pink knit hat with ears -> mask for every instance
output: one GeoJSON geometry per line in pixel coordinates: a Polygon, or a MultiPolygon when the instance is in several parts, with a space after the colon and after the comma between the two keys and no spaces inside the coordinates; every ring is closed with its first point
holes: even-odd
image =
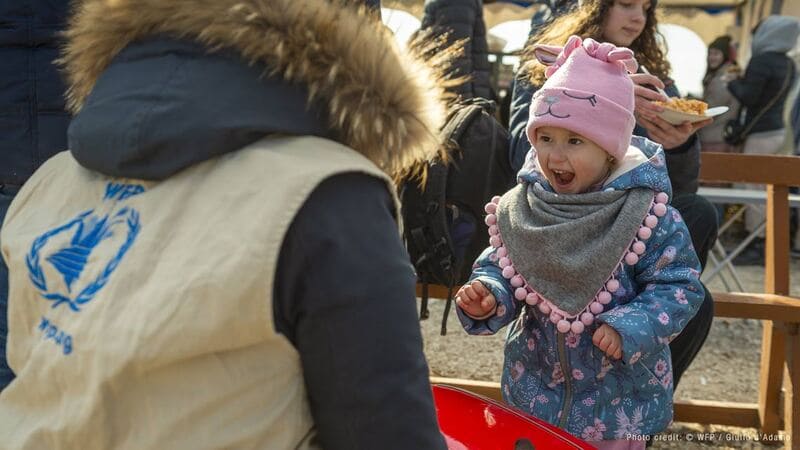
{"type": "Polygon", "coordinates": [[[593,141],[616,159],[621,159],[627,151],[635,124],[634,111],[634,86],[627,72],[635,72],[638,66],[631,50],[608,43],[600,43],[590,38],[583,40],[577,36],[571,36],[563,48],[543,45],[537,45],[534,49],[538,60],[548,66],[545,73],[548,79],[535,94],[530,109],[530,115],[526,131],[530,142],[535,144],[535,132],[538,127],[547,126],[564,128],[579,134],[593,141]]]}

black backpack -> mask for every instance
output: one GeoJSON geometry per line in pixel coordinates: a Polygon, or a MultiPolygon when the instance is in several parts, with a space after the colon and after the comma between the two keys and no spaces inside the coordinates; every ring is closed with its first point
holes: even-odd
{"type": "Polygon", "coordinates": [[[445,164],[438,160],[428,163],[426,183],[421,188],[417,180],[409,180],[401,185],[400,197],[406,245],[422,287],[420,320],[428,318],[428,284],[433,283],[448,287],[448,295],[440,334],[446,334],[446,323],[452,300],[453,291],[469,279],[474,260],[488,245],[488,231],[484,221],[484,205],[495,195],[500,195],[515,185],[515,177],[510,165],[508,149],[509,141],[508,132],[494,117],[495,103],[475,97],[454,107],[441,131],[442,140],[447,147],[450,160],[445,164]]]}

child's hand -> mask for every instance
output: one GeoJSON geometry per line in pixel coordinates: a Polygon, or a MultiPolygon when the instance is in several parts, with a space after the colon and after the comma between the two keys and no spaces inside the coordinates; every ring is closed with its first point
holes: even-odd
{"type": "Polygon", "coordinates": [[[470,317],[474,319],[485,319],[495,312],[497,304],[496,298],[479,280],[475,280],[468,284],[462,286],[456,294],[455,299],[458,306],[470,317]]]}
{"type": "Polygon", "coordinates": [[[622,355],[622,339],[618,332],[608,325],[603,323],[594,333],[592,338],[593,344],[605,353],[605,354],[614,359],[621,359],[622,355]]]}

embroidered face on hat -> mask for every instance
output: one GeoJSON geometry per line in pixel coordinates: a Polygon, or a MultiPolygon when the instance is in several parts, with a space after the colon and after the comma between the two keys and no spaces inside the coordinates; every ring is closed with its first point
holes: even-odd
{"type": "Polygon", "coordinates": [[[633,85],[628,72],[634,72],[638,66],[631,50],[608,43],[599,43],[591,39],[582,40],[579,36],[572,36],[563,48],[540,45],[536,47],[537,60],[548,66],[546,71],[547,81],[535,94],[531,105],[527,131],[529,141],[534,144],[537,128],[545,126],[563,128],[587,138],[618,160],[625,155],[635,126],[633,85]]]}

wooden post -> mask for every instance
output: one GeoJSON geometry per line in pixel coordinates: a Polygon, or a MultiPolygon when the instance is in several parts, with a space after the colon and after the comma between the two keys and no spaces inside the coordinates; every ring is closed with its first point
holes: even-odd
{"type": "Polygon", "coordinates": [[[800,414],[795,413],[800,411],[800,337],[798,334],[798,328],[796,324],[790,325],[787,335],[787,344],[786,367],[784,379],[784,424],[785,448],[793,449],[800,448],[800,439],[793,439],[794,431],[800,432],[800,414]]]}
{"type": "Polygon", "coordinates": [[[776,434],[780,425],[779,400],[785,354],[785,335],[780,326],[771,321],[764,321],[759,382],[760,386],[759,393],[759,413],[761,424],[761,431],[765,434],[776,434]]]}
{"type": "MultiPolygon", "coordinates": [[[[767,193],[765,263],[765,293],[789,295],[789,228],[788,186],[767,185],[767,193]]],[[[779,398],[784,365],[786,357],[785,326],[772,322],[765,322],[762,340],[762,345],[759,402],[759,412],[762,424],[762,431],[766,434],[776,434],[780,425],[779,398]]],[[[792,404],[790,400],[782,413],[785,422],[793,420],[792,404]],[[785,416],[788,408],[791,417],[785,416]]]]}
{"type": "MultiPolygon", "coordinates": [[[[788,295],[790,290],[789,269],[789,216],[788,187],[779,185],[767,185],[767,193],[765,263],[765,293],[788,295]]],[[[762,354],[762,377],[765,366],[769,372],[766,383],[762,382],[761,387],[769,392],[779,391],[771,383],[781,379],[785,394],[782,415],[787,438],[786,447],[792,449],[792,430],[800,430],[796,415],[800,413],[794,393],[796,387],[793,382],[792,376],[798,375],[793,366],[797,364],[796,359],[789,354],[798,350],[795,342],[790,342],[787,349],[785,328],[775,324],[768,337],[765,326],[764,340],[771,339],[771,353],[762,354]],[[784,369],[781,362],[785,362],[788,376],[782,377],[784,369]],[[776,342],[777,338],[783,342],[776,342]]],[[[773,429],[771,420],[773,408],[777,409],[778,402],[772,403],[776,396],[762,392],[764,400],[762,419],[762,428],[765,434],[777,434],[777,424],[773,429]]],[[[764,342],[761,349],[766,349],[768,343],[764,342]]],[[[790,339],[794,340],[798,337],[793,335],[790,339]]]]}
{"type": "Polygon", "coordinates": [[[788,186],[767,185],[767,196],[765,258],[765,293],[772,294],[789,295],[790,284],[789,277],[789,248],[790,244],[789,233],[789,213],[788,186]]]}

